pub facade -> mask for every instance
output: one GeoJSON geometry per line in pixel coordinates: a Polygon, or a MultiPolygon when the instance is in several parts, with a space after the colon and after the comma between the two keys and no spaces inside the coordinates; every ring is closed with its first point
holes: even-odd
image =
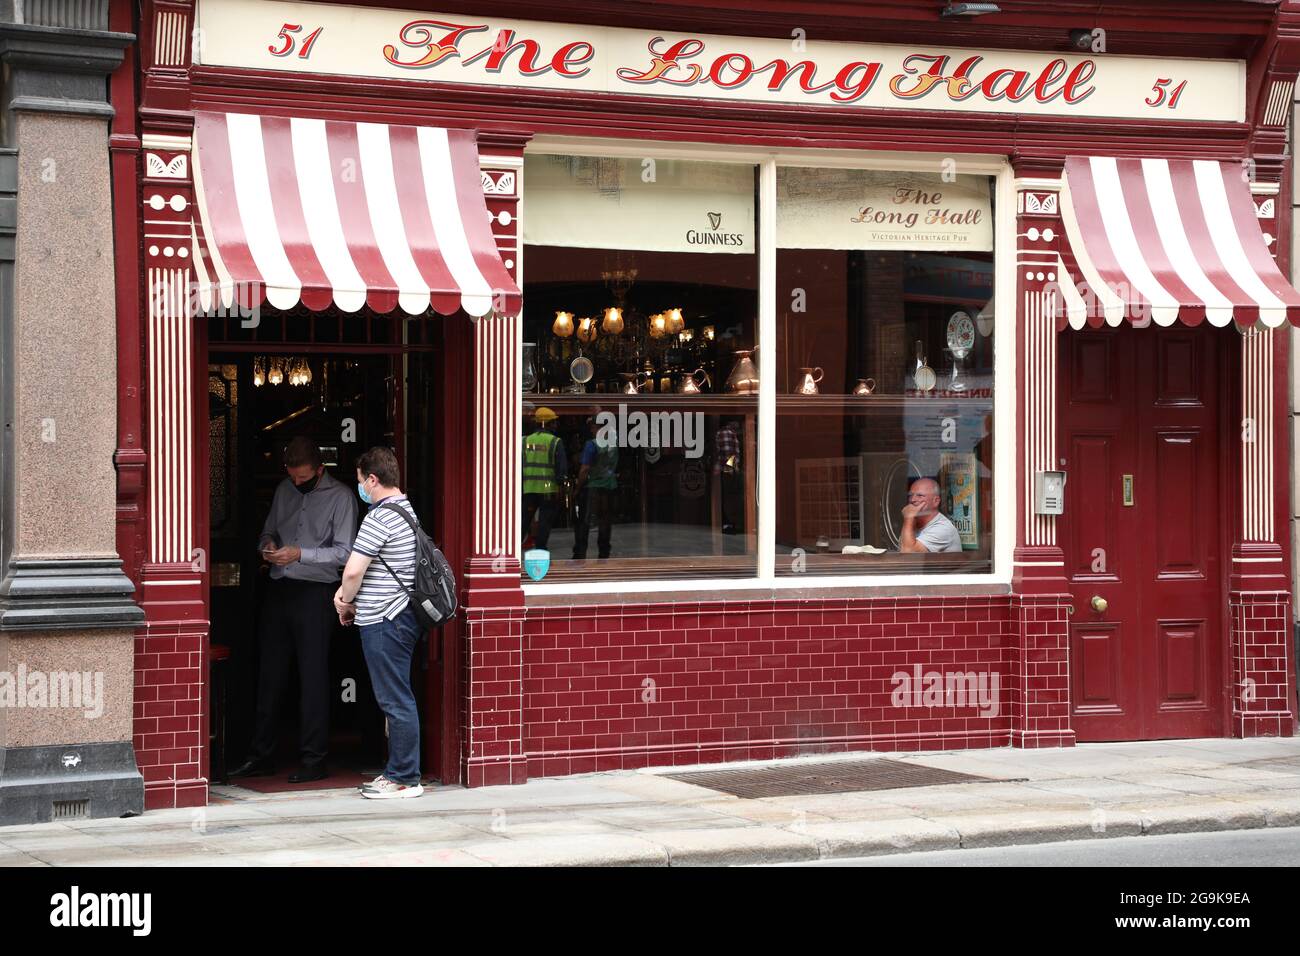
{"type": "MultiPolygon", "coordinates": [[[[1080,741],[1291,735],[1296,713],[1289,529],[1288,326],[1300,313],[1290,274],[1288,129],[1300,56],[1300,3],[1075,3],[749,4],[744,11],[694,4],[367,3],[147,0],[111,6],[112,29],[139,37],[109,82],[116,323],[116,550],[145,620],[133,627],[132,745],[146,808],[201,805],[246,733],[263,571],[254,547],[288,437],[310,434],[340,481],[371,444],[397,450],[406,491],[461,578],[463,615],[430,636],[418,669],[426,774],[474,787],[575,773],[852,751],[1071,746],[1080,741]],[[942,547],[916,546],[935,507],[952,531],[942,547]]],[[[363,679],[353,636],[341,628],[334,646],[336,747],[371,766],[376,734],[347,682],[363,679]]]]}

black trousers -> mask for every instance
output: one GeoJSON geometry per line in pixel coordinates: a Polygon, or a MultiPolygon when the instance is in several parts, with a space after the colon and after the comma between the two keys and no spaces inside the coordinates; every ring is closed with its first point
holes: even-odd
{"type": "Polygon", "coordinates": [[[281,699],[293,659],[297,657],[300,691],[300,750],[303,765],[323,761],[327,752],[329,713],[329,647],[336,616],[332,600],[339,584],[278,579],[270,581],[261,616],[259,634],[261,649],[256,722],[249,758],[265,762],[274,756],[277,742],[277,728],[281,699]]]}
{"type": "Polygon", "coordinates": [[[524,493],[524,503],[525,521],[523,532],[526,537],[531,529],[531,523],[534,517],[538,526],[534,537],[535,547],[539,549],[546,549],[549,541],[549,536],[559,509],[558,497],[553,494],[545,495],[538,493],[524,493]]]}
{"type": "Polygon", "coordinates": [[[590,525],[594,522],[598,528],[598,545],[600,558],[609,558],[611,553],[612,521],[617,492],[611,489],[585,487],[577,499],[577,515],[575,523],[575,540],[573,556],[575,560],[581,560],[587,557],[590,525]]]}

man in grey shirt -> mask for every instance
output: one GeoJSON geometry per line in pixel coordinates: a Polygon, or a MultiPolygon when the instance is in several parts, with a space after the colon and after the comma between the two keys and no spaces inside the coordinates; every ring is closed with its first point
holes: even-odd
{"type": "Polygon", "coordinates": [[[325,472],[318,445],[302,435],[289,441],[283,458],[287,476],[278,486],[258,543],[263,558],[271,564],[270,579],[259,622],[260,670],[255,730],[247,761],[229,775],[233,777],[267,776],[276,773],[273,765],[280,698],[293,658],[297,658],[300,681],[301,768],[288,778],[291,784],[322,779],[328,774],[324,764],[328,738],[329,692],[329,645],[334,623],[333,600],[358,527],[354,492],[325,472]]]}
{"type": "Polygon", "coordinates": [[[902,509],[903,527],[900,536],[900,551],[907,553],[962,552],[962,546],[959,533],[951,521],[939,511],[941,497],[939,486],[933,479],[923,478],[914,481],[909,491],[908,504],[902,509]]]}

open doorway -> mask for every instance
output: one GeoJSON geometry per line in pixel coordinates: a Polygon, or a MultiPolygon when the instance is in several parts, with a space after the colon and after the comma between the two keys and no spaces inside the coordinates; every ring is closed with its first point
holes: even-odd
{"type": "MultiPolygon", "coordinates": [[[[327,473],[350,489],[355,485],[355,461],[369,446],[392,446],[401,464],[402,484],[426,529],[436,528],[434,473],[436,441],[432,395],[435,324],[428,320],[403,320],[380,316],[302,316],[269,312],[250,330],[235,319],[211,318],[207,332],[209,599],[213,667],[211,678],[212,749],[211,776],[214,784],[247,757],[256,715],[260,659],[259,625],[268,590],[270,567],[256,549],[277,486],[285,477],[281,453],[290,439],[301,434],[319,445],[327,473]]],[[[239,785],[263,792],[349,787],[382,772],[386,755],[383,716],[375,703],[356,628],[334,624],[329,643],[329,733],[325,780],[289,785],[288,777],[299,763],[299,687],[296,668],[281,688],[274,776],[239,779],[239,785]]],[[[440,640],[427,639],[418,647],[411,677],[421,712],[423,768],[427,779],[437,766],[432,757],[438,751],[437,700],[441,683],[440,640]]],[[[357,501],[358,522],[365,507],[357,501]]]]}

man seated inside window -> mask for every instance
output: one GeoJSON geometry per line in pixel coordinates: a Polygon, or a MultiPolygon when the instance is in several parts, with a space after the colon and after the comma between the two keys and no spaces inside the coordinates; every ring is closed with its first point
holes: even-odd
{"type": "Polygon", "coordinates": [[[950,519],[940,512],[940,487],[934,479],[922,478],[914,481],[909,490],[908,504],[902,508],[903,526],[900,535],[899,551],[907,553],[962,552],[962,546],[959,533],[950,519]]]}

